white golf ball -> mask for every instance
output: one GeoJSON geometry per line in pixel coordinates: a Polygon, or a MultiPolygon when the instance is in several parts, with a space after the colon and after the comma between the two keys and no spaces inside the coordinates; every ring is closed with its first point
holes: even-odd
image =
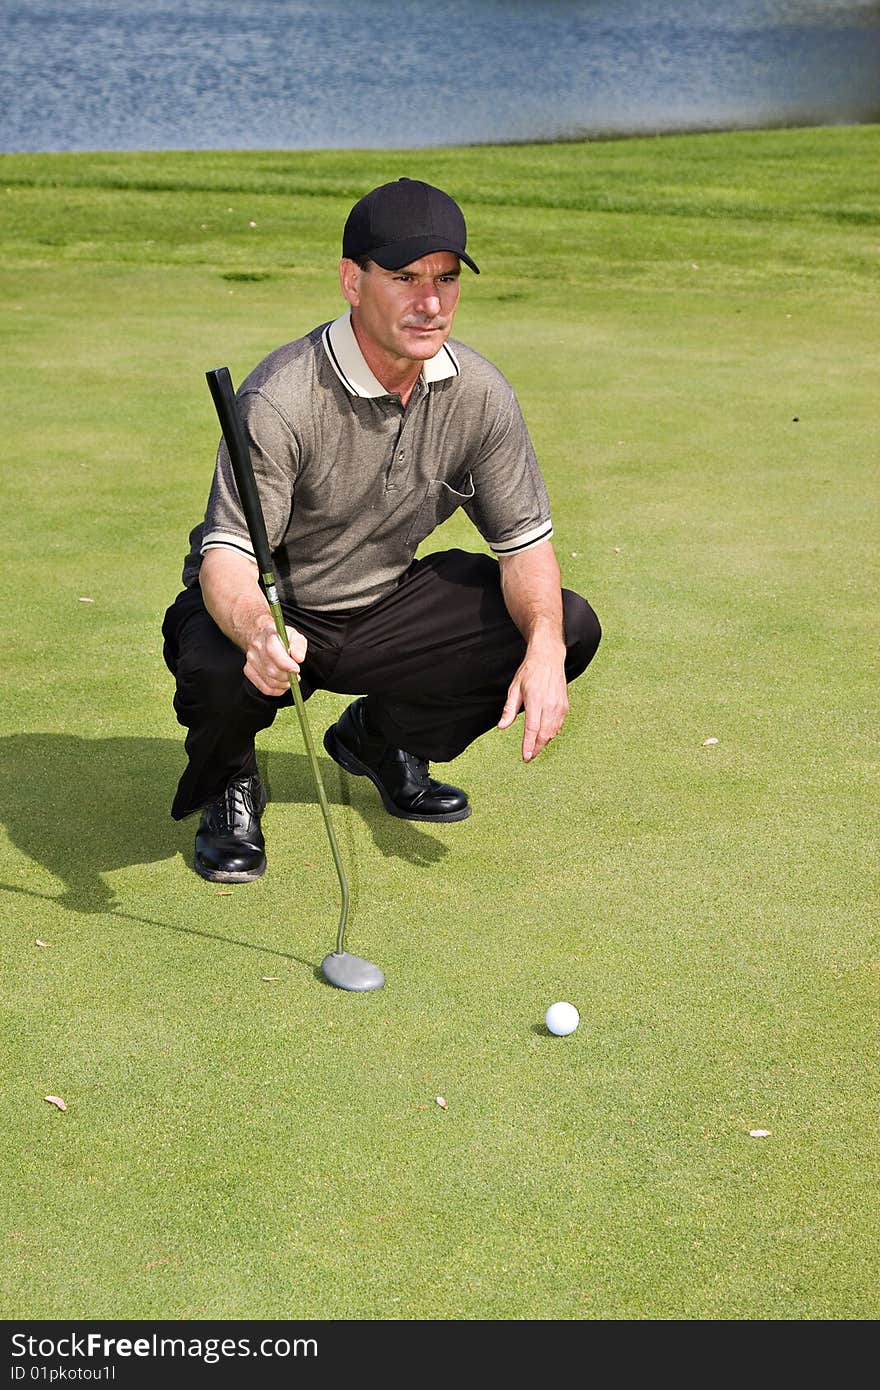
{"type": "Polygon", "coordinates": [[[575,1031],[579,1023],[579,1014],[577,1009],[568,1002],[557,1002],[548,1007],[545,1017],[546,1026],[551,1033],[557,1036],[566,1036],[575,1031]]]}

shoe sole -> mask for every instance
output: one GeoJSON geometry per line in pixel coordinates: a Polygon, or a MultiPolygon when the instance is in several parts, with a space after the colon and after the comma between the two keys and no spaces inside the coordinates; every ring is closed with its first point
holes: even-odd
{"type": "Polygon", "coordinates": [[[194,859],[193,868],[197,874],[207,881],[225,883],[245,883],[253,881],[262,876],[265,872],[267,865],[265,857],[262,864],[255,869],[244,871],[235,871],[213,870],[202,868],[194,859]]]}
{"type": "Polygon", "coordinates": [[[448,823],[462,820],[470,816],[472,809],[469,804],[460,811],[430,815],[401,811],[388,796],[380,780],[373,770],[354,756],[336,737],[333,725],[324,735],[323,744],[326,751],[341,767],[352,775],[369,777],[377,789],[387,812],[394,817],[414,821],[434,823],[448,823]]]}

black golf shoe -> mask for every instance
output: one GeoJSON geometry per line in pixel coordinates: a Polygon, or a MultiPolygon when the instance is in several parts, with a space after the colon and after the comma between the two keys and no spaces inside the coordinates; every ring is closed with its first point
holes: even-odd
{"type": "Polygon", "coordinates": [[[260,826],[260,818],[266,806],[266,796],[258,773],[232,780],[222,795],[204,806],[195,841],[194,869],[205,879],[218,882],[243,883],[259,878],[266,869],[265,845],[260,826]]]}
{"type": "Polygon", "coordinates": [[[361,697],[348,707],[337,722],[324,735],[324,747],[333,759],[351,774],[368,776],[377,788],[387,811],[393,816],[416,821],[449,822],[462,820],[471,814],[466,793],[458,788],[437,782],[430,777],[426,760],[390,745],[369,730],[366,721],[366,699],[361,697]]]}

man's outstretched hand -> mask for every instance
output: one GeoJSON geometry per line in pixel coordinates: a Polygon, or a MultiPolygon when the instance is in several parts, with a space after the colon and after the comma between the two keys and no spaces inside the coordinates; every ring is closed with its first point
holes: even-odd
{"type": "Polygon", "coordinates": [[[522,759],[527,762],[533,760],[561,730],[569,708],[569,704],[564,669],[565,650],[564,645],[558,654],[540,653],[529,650],[511,682],[498,728],[503,730],[511,726],[522,708],[526,714],[522,748],[522,759]]]}

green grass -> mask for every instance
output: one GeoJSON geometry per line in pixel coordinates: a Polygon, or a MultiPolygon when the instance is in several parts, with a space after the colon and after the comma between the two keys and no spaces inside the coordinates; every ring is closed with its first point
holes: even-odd
{"type": "MultiPolygon", "coordinates": [[[[876,351],[880,127],[860,127],[560,145],[389,153],[11,155],[0,159],[5,356],[1,892],[6,942],[2,1316],[39,1318],[672,1319],[868,1319],[878,1314],[876,815],[876,351]],[[354,893],[349,945],[387,970],[383,993],[353,997],[323,986],[315,970],[336,936],[336,883],[294,717],[282,718],[259,745],[274,797],[266,818],[271,870],[258,884],[222,894],[188,869],[194,822],[174,826],[166,812],[183,757],[157,631],[207,491],[217,430],[203,371],[227,361],[236,381],[269,349],[340,312],[334,266],[344,214],[364,189],[405,171],[440,183],[463,200],[481,277],[467,277],[456,332],[501,365],[518,391],[549,483],[564,581],[592,599],[606,631],[595,665],[575,687],[565,734],[533,767],[518,763],[516,734],[486,736],[449,769],[475,803],[468,823],[429,829],[385,817],[371,786],[324,766],[354,893]],[[546,1005],[561,997],[581,1009],[579,1031],[554,1040],[541,1027],[546,1005]]],[[[453,518],[431,543],[479,545],[465,518],[453,518]]],[[[318,734],[345,702],[319,693],[308,708],[318,734]]]]}

